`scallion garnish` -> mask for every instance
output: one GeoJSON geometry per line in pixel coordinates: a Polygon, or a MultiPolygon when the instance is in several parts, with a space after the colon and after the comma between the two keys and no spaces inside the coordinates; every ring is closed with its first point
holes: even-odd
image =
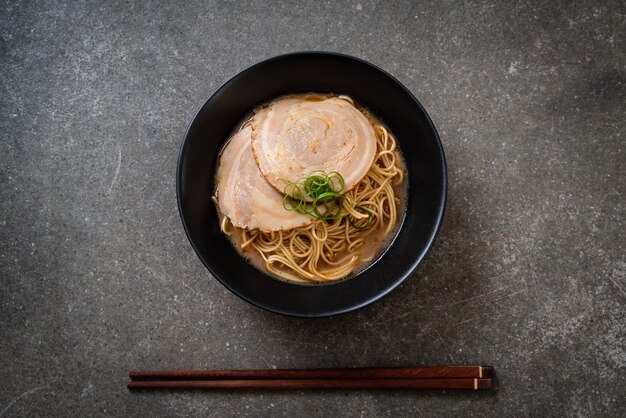
{"type": "MultiPolygon", "coordinates": [[[[295,182],[288,182],[284,189],[283,207],[287,210],[309,215],[328,222],[337,221],[344,217],[349,215],[351,204],[350,200],[341,194],[345,186],[345,182],[340,173],[336,172],[327,173],[320,170],[313,172],[307,177],[295,182]]],[[[349,224],[358,229],[364,229],[370,226],[373,216],[372,212],[361,206],[356,206],[355,210],[368,216],[365,218],[353,219],[353,215],[348,217],[349,224]]]]}

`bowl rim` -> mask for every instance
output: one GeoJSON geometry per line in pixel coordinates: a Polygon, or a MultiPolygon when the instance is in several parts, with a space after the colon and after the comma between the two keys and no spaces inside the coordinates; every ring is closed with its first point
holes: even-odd
{"type": "MultiPolygon", "coordinates": [[[[447,163],[442,143],[438,132],[431,118],[421,103],[406,86],[390,73],[376,65],[363,59],[343,53],[327,51],[296,51],[277,55],[264,59],[242,69],[215,88],[194,114],[187,126],[179,150],[176,167],[176,195],[178,212],[187,238],[199,259],[205,267],[217,281],[231,292],[243,300],[266,311],[292,317],[303,318],[323,318],[353,312],[363,308],[382,299],[402,284],[409,276],[415,272],[432,248],[442,225],[447,203],[448,182],[447,163]],[[372,68],[392,80],[417,106],[423,114],[434,135],[436,146],[441,158],[442,191],[440,200],[437,205],[439,209],[435,216],[435,225],[422,252],[395,281],[382,291],[357,304],[353,304],[344,308],[327,310],[321,313],[306,314],[270,307],[248,297],[235,289],[215,273],[212,267],[202,256],[191,235],[190,228],[183,215],[183,207],[181,194],[183,171],[183,160],[189,136],[195,121],[212,99],[217,95],[228,85],[257,67],[288,58],[296,58],[303,56],[328,56],[356,61],[361,64],[372,68]]],[[[327,283],[314,284],[310,286],[331,286],[345,281],[339,280],[327,283]]],[[[403,226],[400,226],[389,246],[390,248],[403,226]]],[[[356,278],[360,273],[348,280],[356,278]]],[[[268,275],[272,280],[278,280],[268,275]]]]}

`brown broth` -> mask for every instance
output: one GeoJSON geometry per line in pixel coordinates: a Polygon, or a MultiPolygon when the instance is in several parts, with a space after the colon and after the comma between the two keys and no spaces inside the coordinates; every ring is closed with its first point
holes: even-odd
{"type": "MultiPolygon", "coordinates": [[[[382,228],[362,232],[365,242],[363,246],[352,252],[347,251],[337,254],[336,258],[340,259],[349,254],[359,254],[360,264],[346,277],[337,281],[345,280],[357,275],[375,263],[385,252],[395,238],[404,220],[406,209],[406,197],[408,190],[408,179],[405,174],[403,183],[393,186],[395,196],[399,198],[400,202],[396,204],[397,218],[393,229],[387,235],[382,228]]],[[[252,248],[241,250],[242,233],[240,229],[232,227],[233,233],[228,237],[231,243],[246,261],[262,272],[282,281],[295,282],[278,276],[267,270],[263,259],[257,251],[252,248]]],[[[311,101],[321,101],[328,98],[342,96],[331,94],[307,93],[283,96],[257,107],[239,123],[230,136],[241,129],[252,117],[254,113],[258,109],[268,106],[274,101],[286,98],[299,97],[311,101]]],[[[367,109],[355,102],[354,105],[365,115],[372,125],[381,125],[386,128],[389,133],[393,135],[390,129],[367,109]]],[[[406,164],[398,143],[396,149],[400,165],[406,174],[406,164]]],[[[223,218],[218,206],[220,223],[223,218]]],[[[217,193],[217,181],[214,189],[217,193]]],[[[309,283],[314,285],[317,283],[309,283]]]]}

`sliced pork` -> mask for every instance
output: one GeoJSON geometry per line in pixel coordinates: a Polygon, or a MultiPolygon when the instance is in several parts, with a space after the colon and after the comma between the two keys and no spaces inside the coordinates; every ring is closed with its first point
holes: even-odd
{"type": "Polygon", "coordinates": [[[279,191],[285,190],[286,182],[295,182],[310,175],[313,171],[338,172],[343,176],[345,183],[344,193],[349,191],[365,176],[374,161],[376,150],[376,137],[373,127],[364,114],[348,101],[336,97],[319,100],[312,100],[305,97],[279,99],[257,112],[252,121],[252,148],[258,165],[266,180],[279,191]]]}
{"type": "Polygon", "coordinates": [[[248,125],[233,136],[222,153],[217,173],[217,197],[219,208],[223,215],[228,217],[233,225],[241,228],[256,229],[266,232],[290,229],[310,224],[314,218],[292,211],[286,210],[283,206],[283,195],[271,186],[260,172],[252,153],[251,144],[252,128],[248,125]]]}

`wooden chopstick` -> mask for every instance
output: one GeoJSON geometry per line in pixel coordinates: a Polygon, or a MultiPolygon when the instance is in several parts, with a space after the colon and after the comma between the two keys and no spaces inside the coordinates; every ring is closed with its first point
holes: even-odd
{"type": "Polygon", "coordinates": [[[309,389],[448,389],[471,390],[490,389],[493,368],[488,366],[442,366],[436,367],[390,368],[346,368],[324,369],[269,369],[247,370],[182,370],[130,371],[129,376],[132,380],[127,384],[130,389],[292,389],[300,390],[309,389]]]}
{"type": "Polygon", "coordinates": [[[438,367],[376,368],[345,368],[323,369],[268,369],[246,370],[161,370],[153,371],[137,370],[129,372],[129,377],[133,380],[173,380],[178,381],[193,380],[263,380],[280,379],[284,380],[307,379],[457,379],[488,378],[493,375],[493,368],[489,366],[442,366],[438,367]]]}
{"type": "Polygon", "coordinates": [[[128,388],[133,389],[277,389],[282,390],[293,389],[297,390],[314,389],[444,389],[467,390],[478,390],[491,389],[491,379],[483,379],[477,378],[469,379],[465,378],[443,379],[430,378],[428,379],[294,379],[288,380],[278,379],[222,380],[162,380],[150,381],[146,380],[132,381],[128,382],[128,388]]]}

